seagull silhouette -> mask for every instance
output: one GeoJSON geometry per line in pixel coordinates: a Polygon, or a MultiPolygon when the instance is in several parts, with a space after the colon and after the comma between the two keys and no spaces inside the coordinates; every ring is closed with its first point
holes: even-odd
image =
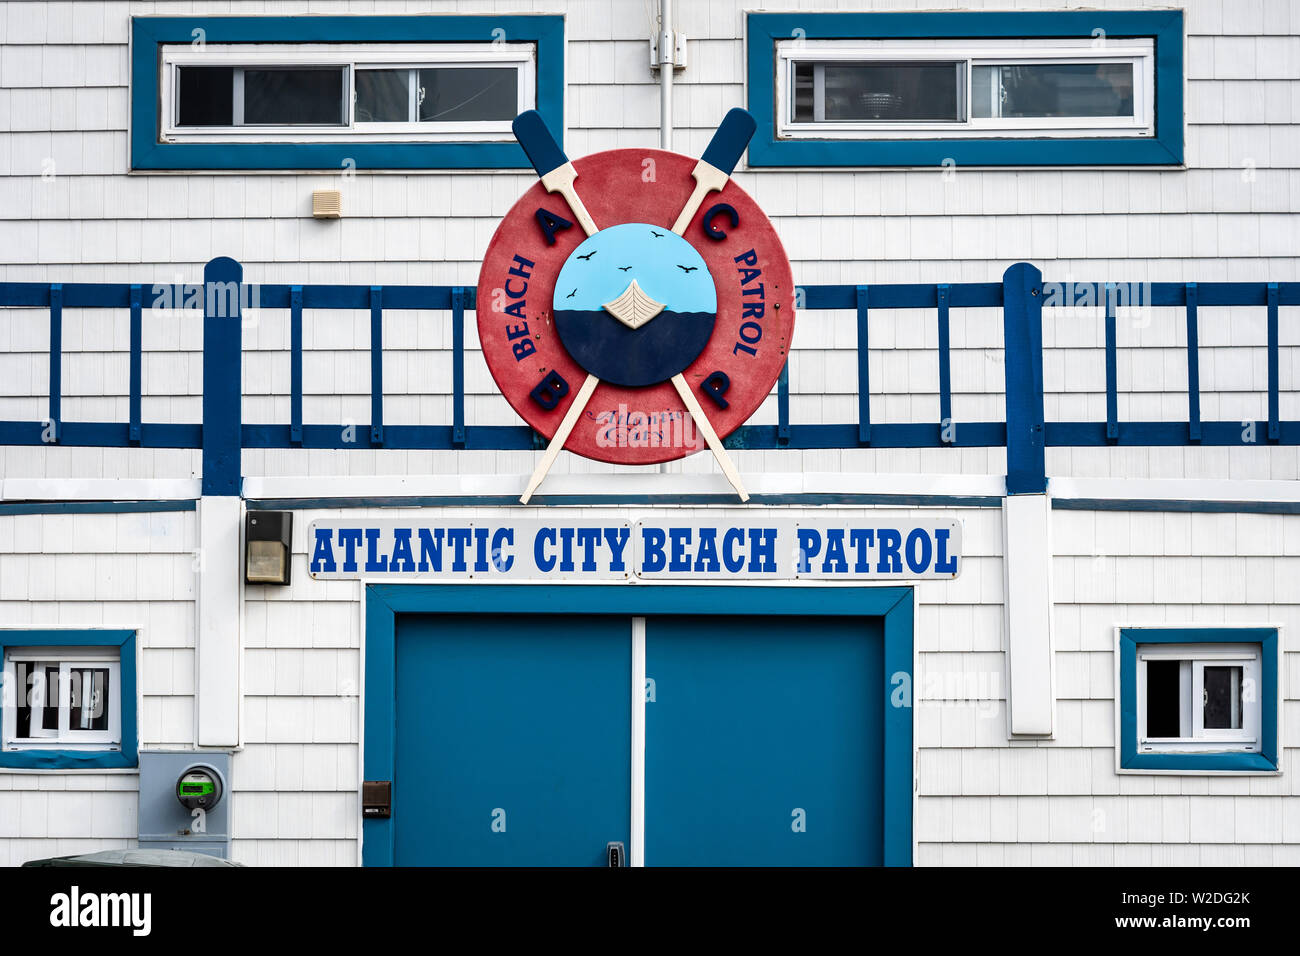
{"type": "Polygon", "coordinates": [[[652,235],[657,238],[663,237],[664,234],[651,229],[652,235]]]}
{"type": "Polygon", "coordinates": [[[595,255],[598,250],[594,250],[584,256],[578,256],[575,258],[583,260],[588,260],[595,255]]]}
{"type": "Polygon", "coordinates": [[[618,271],[627,271],[631,269],[631,265],[626,267],[618,267],[618,271]]]}
{"type": "Polygon", "coordinates": [[[576,293],[576,287],[569,295],[564,298],[572,298],[576,293]]]}
{"type": "Polygon", "coordinates": [[[676,268],[682,269],[684,272],[689,274],[691,271],[695,271],[699,267],[689,267],[682,265],[678,264],[676,268]]]}

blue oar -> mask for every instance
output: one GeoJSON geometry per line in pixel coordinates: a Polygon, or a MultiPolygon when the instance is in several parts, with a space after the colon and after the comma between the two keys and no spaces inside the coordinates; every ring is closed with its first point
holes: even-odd
{"type": "Polygon", "coordinates": [[[548,192],[558,192],[565,198],[578,221],[589,237],[598,231],[594,222],[574,189],[574,181],[577,177],[576,171],[546,125],[544,120],[536,110],[529,110],[518,115],[511,124],[514,134],[539,176],[541,182],[548,192]]]}

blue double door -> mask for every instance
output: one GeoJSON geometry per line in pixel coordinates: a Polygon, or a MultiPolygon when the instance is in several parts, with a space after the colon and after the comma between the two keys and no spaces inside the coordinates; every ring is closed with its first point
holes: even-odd
{"type": "Polygon", "coordinates": [[[617,842],[647,865],[865,865],[881,863],[884,676],[880,619],[849,617],[774,617],[433,614],[398,616],[396,631],[396,715],[393,793],[394,861],[399,865],[605,865],[607,844],[617,842]]]}

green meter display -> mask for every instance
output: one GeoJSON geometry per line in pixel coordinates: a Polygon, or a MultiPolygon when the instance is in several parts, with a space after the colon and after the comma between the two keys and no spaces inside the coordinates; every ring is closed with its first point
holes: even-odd
{"type": "Polygon", "coordinates": [[[210,768],[203,766],[191,766],[178,778],[176,786],[176,796],[183,806],[192,811],[198,809],[209,810],[216,806],[222,796],[222,782],[219,774],[210,768]]]}

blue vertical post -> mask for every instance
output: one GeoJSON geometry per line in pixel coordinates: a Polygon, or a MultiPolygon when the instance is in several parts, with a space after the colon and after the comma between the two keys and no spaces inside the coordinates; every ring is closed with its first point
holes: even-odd
{"type": "Polygon", "coordinates": [[[57,442],[61,436],[61,387],[63,291],[61,283],[54,283],[50,285],[49,350],[49,403],[48,410],[49,432],[53,441],[57,442]]]}
{"type": "Polygon", "coordinates": [[[1189,442],[1199,443],[1202,437],[1199,376],[1198,289],[1196,282],[1186,283],[1185,301],[1186,305],[1188,395],[1188,408],[1189,442]]]}
{"type": "Polygon", "coordinates": [[[789,358],[787,353],[787,358],[781,369],[777,384],[778,429],[777,434],[779,444],[784,445],[788,444],[790,439],[790,406],[789,383],[789,358]]]}
{"type": "Polygon", "coordinates": [[[1106,437],[1109,442],[1116,442],[1119,436],[1117,405],[1117,341],[1116,318],[1116,284],[1107,282],[1104,287],[1105,305],[1105,359],[1107,420],[1106,437]]]}
{"type": "Polygon", "coordinates": [[[301,445],[303,438],[302,413],[303,395],[302,371],[303,367],[303,335],[302,322],[303,294],[301,285],[293,285],[290,291],[290,320],[291,342],[290,354],[291,366],[291,401],[290,442],[301,445]]]}
{"type": "Polygon", "coordinates": [[[242,266],[230,257],[219,257],[208,262],[204,270],[203,392],[202,457],[203,464],[202,491],[204,495],[239,495],[241,491],[242,397],[241,366],[242,334],[242,266]]]}
{"type": "Polygon", "coordinates": [[[1007,445],[1007,494],[1033,494],[1046,492],[1042,349],[1042,275],[1036,267],[1028,263],[1016,263],[1007,269],[1003,276],[1004,345],[1007,445]]]}
{"type": "Polygon", "coordinates": [[[130,442],[137,444],[141,441],[142,433],[142,290],[140,284],[131,284],[129,298],[130,312],[129,395],[129,418],[128,437],[130,442]]]}
{"type": "Polygon", "coordinates": [[[371,440],[373,444],[383,444],[383,404],[382,345],[383,341],[382,328],[382,286],[372,286],[370,290],[371,336],[371,440]]]}
{"type": "Polygon", "coordinates": [[[955,436],[955,429],[951,428],[952,420],[950,354],[950,326],[949,319],[950,297],[948,284],[938,284],[937,289],[938,356],[939,397],[940,405],[940,442],[948,443],[950,438],[955,436]]]}
{"type": "Polygon", "coordinates": [[[859,285],[856,289],[858,381],[859,429],[859,441],[863,444],[869,444],[871,436],[869,373],[869,347],[868,314],[869,286],[859,285]]]}
{"type": "Polygon", "coordinates": [[[463,447],[466,441],[465,432],[464,335],[465,312],[467,295],[467,290],[460,286],[452,288],[452,380],[453,425],[452,444],[458,447],[463,447]]]}
{"type": "Polygon", "coordinates": [[[1280,437],[1279,394],[1279,333],[1278,322],[1279,286],[1275,281],[1267,285],[1267,335],[1268,415],[1267,436],[1269,441],[1278,441],[1280,437]]]}

